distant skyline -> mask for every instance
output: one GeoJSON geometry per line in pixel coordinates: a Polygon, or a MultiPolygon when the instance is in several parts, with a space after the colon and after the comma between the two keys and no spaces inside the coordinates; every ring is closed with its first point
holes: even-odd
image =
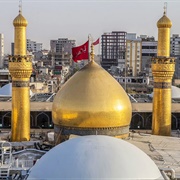
{"type": "MultiPolygon", "coordinates": [[[[28,20],[27,33],[27,38],[40,43],[43,43],[43,49],[50,49],[50,40],[53,39],[63,38],[76,39],[76,45],[80,45],[88,40],[88,34],[91,34],[95,40],[105,32],[118,31],[125,31],[129,33],[135,33],[138,35],[145,34],[149,36],[154,36],[157,40],[157,28],[156,23],[163,13],[164,2],[167,2],[167,15],[171,20],[173,24],[171,30],[171,34],[180,34],[180,25],[179,21],[180,13],[179,9],[180,7],[180,0],[170,0],[166,1],[158,0],[145,0],[141,1],[135,0],[22,0],[22,14],[28,20]]],[[[13,21],[19,12],[19,0],[0,0],[0,33],[4,33],[5,45],[5,53],[11,53],[11,44],[14,40],[14,32],[13,21]]]]}

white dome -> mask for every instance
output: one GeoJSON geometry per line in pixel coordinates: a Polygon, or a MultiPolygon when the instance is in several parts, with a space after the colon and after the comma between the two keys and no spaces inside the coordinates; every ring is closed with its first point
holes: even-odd
{"type": "MultiPolygon", "coordinates": [[[[5,85],[1,88],[0,89],[0,96],[7,96],[11,97],[12,95],[12,83],[10,83],[5,85]]],[[[30,96],[34,95],[33,94],[33,93],[30,89],[30,96]]]]}
{"type": "Polygon", "coordinates": [[[172,86],[172,97],[173,99],[177,99],[180,98],[180,88],[176,87],[177,86],[172,86]]]}
{"type": "Polygon", "coordinates": [[[54,179],[86,179],[90,180],[105,179],[136,179],[141,180],[148,179],[163,179],[160,172],[158,168],[152,160],[142,151],[135,146],[123,140],[108,136],[94,135],[89,136],[85,136],[74,138],[58,145],[45,154],[35,165],[30,171],[30,176],[29,174],[28,180],[37,180],[41,179],[45,180],[54,179]]]}
{"type": "Polygon", "coordinates": [[[12,96],[12,83],[10,83],[5,85],[1,88],[0,89],[0,96],[12,96]]]}
{"type": "MultiPolygon", "coordinates": [[[[171,86],[172,88],[172,94],[171,92],[172,96],[172,99],[180,99],[180,88],[179,88],[175,86],[171,86]]],[[[150,95],[149,93],[149,97],[153,98],[153,91],[150,95]]]]}

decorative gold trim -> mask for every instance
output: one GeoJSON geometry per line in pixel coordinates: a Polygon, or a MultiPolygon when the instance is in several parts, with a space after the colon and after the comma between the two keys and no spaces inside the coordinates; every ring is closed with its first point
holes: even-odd
{"type": "Polygon", "coordinates": [[[126,134],[129,133],[129,126],[110,127],[96,128],[84,128],[74,127],[60,126],[54,125],[54,132],[56,133],[60,133],[61,131],[61,135],[67,135],[71,134],[82,135],[91,135],[95,134],[104,135],[102,134],[106,135],[117,136],[122,134],[126,134]]]}
{"type": "Polygon", "coordinates": [[[175,59],[177,58],[171,57],[152,57],[152,64],[175,64],[175,59]]]}
{"type": "Polygon", "coordinates": [[[171,83],[167,82],[154,82],[154,88],[163,89],[171,89],[171,83]]]}
{"type": "Polygon", "coordinates": [[[165,80],[172,79],[174,72],[175,71],[165,72],[159,72],[155,71],[157,72],[152,72],[154,79],[154,80],[159,79],[160,80],[161,79],[165,80]]]}
{"type": "Polygon", "coordinates": [[[166,71],[173,71],[174,73],[175,69],[175,64],[152,64],[152,71],[159,71],[157,72],[166,71]]]}
{"type": "Polygon", "coordinates": [[[12,87],[29,87],[29,81],[12,81],[12,87]]]}
{"type": "Polygon", "coordinates": [[[9,56],[9,69],[10,73],[13,78],[29,78],[31,75],[32,71],[32,67],[31,56],[26,56],[16,55],[14,56],[9,56]]]}
{"type": "Polygon", "coordinates": [[[32,56],[28,55],[24,56],[20,55],[15,55],[13,56],[9,56],[9,62],[20,62],[18,63],[23,62],[32,62],[32,56]]]}
{"type": "Polygon", "coordinates": [[[153,57],[152,60],[152,72],[154,79],[158,79],[156,78],[163,80],[172,79],[175,69],[175,58],[173,57],[153,57]]]}

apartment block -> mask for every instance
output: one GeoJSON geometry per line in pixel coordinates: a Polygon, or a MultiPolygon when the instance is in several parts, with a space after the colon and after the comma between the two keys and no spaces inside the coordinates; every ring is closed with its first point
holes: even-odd
{"type": "Polygon", "coordinates": [[[109,33],[104,33],[101,37],[101,48],[102,55],[101,64],[104,69],[108,70],[112,67],[110,66],[118,66],[118,62],[125,62],[125,58],[126,42],[126,35],[127,33],[123,31],[113,31],[109,33]]]}
{"type": "Polygon", "coordinates": [[[3,68],[4,66],[4,34],[0,34],[0,68],[3,68]]]}
{"type": "Polygon", "coordinates": [[[72,57],[72,47],[75,47],[75,40],[70,40],[67,38],[60,38],[56,40],[51,40],[50,43],[50,50],[52,62],[52,66],[54,66],[54,74],[61,74],[62,66],[65,65],[65,66],[70,65],[72,57]]]}
{"type": "Polygon", "coordinates": [[[157,55],[157,42],[154,37],[149,37],[146,35],[140,35],[140,37],[142,41],[142,71],[147,75],[151,77],[152,76],[151,67],[151,61],[152,57],[158,56],[157,55]]]}
{"type": "Polygon", "coordinates": [[[139,74],[142,70],[142,50],[141,46],[142,48],[141,40],[135,39],[137,40],[127,40],[126,43],[126,68],[128,69],[129,73],[129,75],[134,76],[134,77],[139,75],[139,74]]]}
{"type": "MultiPolygon", "coordinates": [[[[42,51],[43,47],[42,48],[42,43],[36,43],[36,41],[32,41],[29,39],[27,39],[27,51],[30,51],[28,52],[34,54],[36,52],[42,51]]],[[[11,55],[14,55],[14,43],[15,42],[11,43],[11,55]]]]}
{"type": "Polygon", "coordinates": [[[38,43],[35,41],[33,41],[29,39],[27,39],[27,50],[30,52],[34,53],[35,52],[42,51],[42,43],[38,43]]]}
{"type": "Polygon", "coordinates": [[[180,77],[180,38],[179,34],[173,34],[171,38],[170,39],[170,49],[171,57],[175,57],[176,58],[175,73],[175,78],[179,79],[180,77]]]}

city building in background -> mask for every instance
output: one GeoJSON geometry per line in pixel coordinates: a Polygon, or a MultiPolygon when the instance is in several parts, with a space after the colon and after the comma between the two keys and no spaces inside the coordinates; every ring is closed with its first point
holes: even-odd
{"type": "Polygon", "coordinates": [[[179,56],[180,54],[180,39],[179,34],[173,34],[171,38],[170,37],[170,42],[171,46],[170,47],[170,51],[171,55],[175,56],[179,56]]]}
{"type": "Polygon", "coordinates": [[[179,34],[173,34],[171,38],[170,39],[170,52],[171,56],[176,58],[175,74],[175,78],[178,79],[180,78],[180,39],[179,34]]]}
{"type": "Polygon", "coordinates": [[[4,64],[4,35],[2,34],[0,34],[0,68],[3,68],[4,64]]]}
{"type": "Polygon", "coordinates": [[[7,84],[11,81],[11,77],[8,69],[0,69],[0,87],[1,87],[7,84]]]}
{"type": "Polygon", "coordinates": [[[140,35],[140,37],[142,41],[142,71],[148,76],[152,77],[151,66],[151,58],[156,56],[157,54],[157,42],[154,37],[149,37],[146,35],[140,35]]]}
{"type": "MultiPolygon", "coordinates": [[[[42,51],[42,43],[36,43],[36,41],[32,41],[29,39],[26,40],[27,44],[26,43],[27,50],[28,52],[33,54],[34,53],[40,51],[42,51]]],[[[11,55],[14,55],[14,43],[11,43],[11,55]]]]}
{"type": "Polygon", "coordinates": [[[62,66],[64,65],[66,66],[71,64],[72,48],[73,47],[75,46],[75,40],[70,40],[67,38],[59,38],[56,40],[51,40],[50,43],[50,57],[52,62],[52,66],[54,66],[54,74],[61,74],[62,66]]]}
{"type": "Polygon", "coordinates": [[[122,63],[123,61],[125,64],[125,59],[126,41],[126,35],[127,33],[123,31],[113,31],[109,33],[104,33],[101,37],[101,47],[102,57],[101,64],[104,69],[108,70],[112,67],[110,66],[118,66],[118,62],[122,63]]]}
{"type": "Polygon", "coordinates": [[[136,37],[136,34],[127,34],[126,43],[126,73],[128,70],[128,75],[133,76],[138,76],[139,74],[142,70],[142,46],[141,39],[136,37]]]}
{"type": "Polygon", "coordinates": [[[12,42],[11,45],[11,55],[14,55],[14,42],[12,42]]]}
{"type": "Polygon", "coordinates": [[[35,52],[42,51],[42,43],[38,43],[35,41],[33,41],[29,39],[27,39],[27,50],[30,52],[34,53],[35,52]]]}

